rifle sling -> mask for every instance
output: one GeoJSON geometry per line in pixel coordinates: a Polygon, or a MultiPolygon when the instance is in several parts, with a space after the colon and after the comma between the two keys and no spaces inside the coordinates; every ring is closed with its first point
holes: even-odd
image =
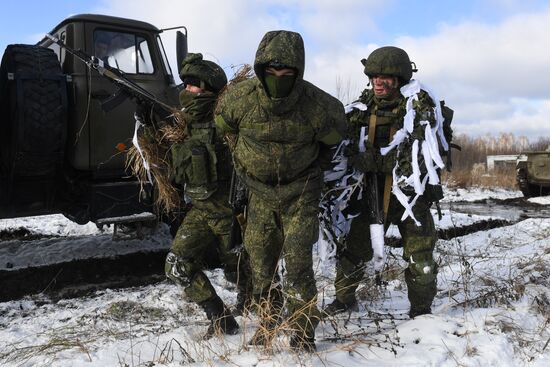
{"type": "MultiPolygon", "coordinates": [[[[383,205],[384,217],[384,221],[386,222],[389,209],[389,205],[390,201],[392,184],[393,179],[391,174],[386,174],[384,182],[383,205]]],[[[370,114],[369,121],[368,141],[374,144],[376,130],[377,118],[377,106],[375,106],[373,113],[370,114]]],[[[390,134],[389,139],[391,141],[396,131],[395,127],[393,125],[390,129],[390,134]]],[[[397,112],[397,108],[391,113],[394,114],[397,112]]]]}
{"type": "MultiPolygon", "coordinates": [[[[384,186],[383,203],[384,217],[384,221],[386,222],[389,209],[390,198],[392,185],[393,181],[392,174],[386,174],[384,186]]],[[[396,131],[395,127],[391,127],[390,130],[390,142],[393,137],[396,131]]]]}

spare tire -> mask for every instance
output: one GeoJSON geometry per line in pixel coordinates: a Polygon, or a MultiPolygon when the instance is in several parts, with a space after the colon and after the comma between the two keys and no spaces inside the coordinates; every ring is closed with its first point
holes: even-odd
{"type": "Polygon", "coordinates": [[[12,182],[19,177],[29,177],[54,178],[63,165],[67,126],[67,98],[66,77],[63,73],[57,56],[53,50],[35,45],[17,45],[7,45],[0,67],[0,102],[1,106],[0,135],[0,175],[12,182]]]}

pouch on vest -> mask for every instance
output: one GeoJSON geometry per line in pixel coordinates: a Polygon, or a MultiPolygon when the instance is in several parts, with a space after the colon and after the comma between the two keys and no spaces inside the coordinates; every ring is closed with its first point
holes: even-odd
{"type": "Polygon", "coordinates": [[[192,199],[199,200],[204,200],[211,196],[216,191],[217,187],[216,161],[215,152],[210,150],[206,145],[200,145],[191,148],[191,160],[186,170],[187,181],[185,191],[192,199]]]}
{"type": "Polygon", "coordinates": [[[206,185],[209,181],[209,176],[207,168],[208,162],[208,154],[206,148],[203,146],[192,147],[191,163],[192,167],[191,174],[189,178],[189,184],[192,186],[197,186],[206,185]]]}
{"type": "Polygon", "coordinates": [[[424,195],[423,195],[426,199],[428,201],[434,203],[432,202],[437,202],[443,199],[444,195],[443,193],[442,186],[438,184],[439,185],[433,185],[427,184],[425,190],[424,195]]]}

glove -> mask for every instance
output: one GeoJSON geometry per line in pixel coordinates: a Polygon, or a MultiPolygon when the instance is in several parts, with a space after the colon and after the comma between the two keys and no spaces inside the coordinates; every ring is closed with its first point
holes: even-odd
{"type": "Polygon", "coordinates": [[[366,148],[364,152],[357,152],[349,157],[348,160],[349,164],[354,168],[364,173],[370,172],[374,172],[378,171],[378,166],[375,157],[375,147],[369,142],[365,143],[365,148],[366,148]]]}
{"type": "Polygon", "coordinates": [[[377,161],[378,171],[385,174],[389,174],[392,173],[394,167],[395,167],[397,155],[397,151],[396,149],[392,149],[392,150],[385,155],[386,156],[381,155],[381,154],[377,156],[377,161]]]}

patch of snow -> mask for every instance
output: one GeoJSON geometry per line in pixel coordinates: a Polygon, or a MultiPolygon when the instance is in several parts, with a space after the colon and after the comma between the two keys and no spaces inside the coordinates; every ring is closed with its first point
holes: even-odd
{"type": "Polygon", "coordinates": [[[11,229],[24,228],[31,232],[31,234],[37,233],[52,236],[66,236],[89,235],[93,235],[107,233],[112,233],[112,229],[100,230],[94,223],[90,222],[84,225],[80,225],[68,219],[60,214],[50,215],[5,219],[0,219],[0,231],[11,229]]]}
{"type": "Polygon", "coordinates": [[[528,201],[529,202],[542,205],[550,205],[550,196],[541,196],[543,197],[539,197],[529,198],[528,201]]]}
{"type": "Polygon", "coordinates": [[[0,220],[0,230],[4,231],[22,229],[27,229],[33,237],[38,237],[38,239],[24,241],[17,239],[0,241],[0,270],[10,270],[32,266],[37,266],[79,259],[84,259],[96,257],[107,257],[132,253],[140,251],[148,251],[168,249],[171,243],[171,236],[167,225],[161,224],[155,233],[147,236],[145,241],[134,237],[124,238],[113,238],[113,228],[100,229],[94,224],[79,225],[60,215],[42,216],[0,220]]]}
{"type": "MultiPolygon", "coordinates": [[[[238,335],[215,337],[205,342],[201,337],[209,324],[202,310],[183,296],[181,288],[168,282],[143,287],[100,291],[89,297],[63,300],[56,303],[39,296],[0,303],[0,361],[3,366],[169,366],[237,365],[242,366],[400,366],[519,366],[540,367],[549,365],[550,357],[548,318],[550,310],[550,219],[525,219],[512,225],[474,233],[449,240],[438,240],[435,255],[439,265],[438,292],[432,308],[433,313],[410,320],[407,315],[409,305],[403,273],[406,263],[401,259],[402,249],[386,248],[388,261],[383,278],[387,283],[381,287],[375,287],[373,263],[366,264],[366,275],[358,290],[359,311],[324,319],[316,330],[318,352],[312,355],[296,354],[288,348],[288,336],[281,333],[274,341],[273,350],[248,346],[247,342],[258,326],[258,318],[253,315],[236,317],[242,329],[238,335]]],[[[319,294],[318,307],[328,304],[334,297],[334,258],[322,262],[314,251],[315,272],[319,294]]],[[[235,306],[237,289],[225,280],[222,269],[206,272],[219,295],[228,306],[235,306]]],[[[447,212],[437,226],[447,226],[474,222],[488,218],[447,212]]],[[[95,233],[100,239],[107,234],[95,233]]],[[[33,225],[40,227],[40,220],[33,225]]]]}
{"type": "Polygon", "coordinates": [[[449,188],[444,185],[444,197],[440,202],[454,202],[458,201],[465,202],[471,202],[489,199],[495,199],[502,200],[522,197],[524,195],[518,190],[509,190],[498,188],[482,188],[478,187],[464,188],[449,188]]]}

